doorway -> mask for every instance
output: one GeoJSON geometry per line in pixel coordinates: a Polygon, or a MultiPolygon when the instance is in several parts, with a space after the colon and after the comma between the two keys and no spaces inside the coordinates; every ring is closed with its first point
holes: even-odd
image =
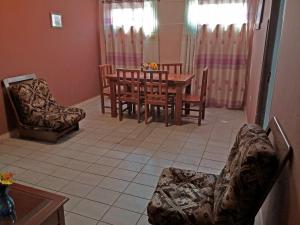
{"type": "Polygon", "coordinates": [[[273,1],[271,11],[271,16],[268,25],[267,38],[265,51],[264,56],[264,60],[262,72],[262,77],[260,85],[259,98],[258,107],[258,111],[256,119],[256,123],[257,123],[266,128],[270,119],[270,114],[271,110],[273,93],[275,84],[277,67],[278,58],[280,49],[280,44],[281,36],[285,5],[285,0],[280,0],[278,1],[273,1]]]}

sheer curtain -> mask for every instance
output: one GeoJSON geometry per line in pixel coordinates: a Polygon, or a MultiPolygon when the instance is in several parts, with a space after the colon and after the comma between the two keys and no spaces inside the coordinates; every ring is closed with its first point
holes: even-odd
{"type": "Polygon", "coordinates": [[[105,46],[104,51],[106,63],[114,65],[115,67],[134,68],[140,67],[145,58],[149,58],[155,61],[158,57],[152,52],[145,51],[150,45],[152,49],[158,48],[157,33],[157,6],[156,1],[126,0],[107,0],[103,2],[103,18],[104,26],[105,46]]]}
{"type": "Polygon", "coordinates": [[[201,78],[202,70],[206,65],[209,68],[207,100],[207,106],[224,107],[235,109],[239,109],[243,108],[246,83],[248,48],[248,35],[246,23],[247,23],[247,6],[243,0],[191,0],[186,2],[185,23],[185,30],[183,34],[182,51],[182,59],[185,71],[195,73],[196,77],[193,82],[192,87],[193,94],[199,94],[201,86],[201,78]]]}

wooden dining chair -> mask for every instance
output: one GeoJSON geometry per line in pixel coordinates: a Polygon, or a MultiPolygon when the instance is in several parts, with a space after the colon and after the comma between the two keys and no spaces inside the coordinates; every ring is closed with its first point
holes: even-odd
{"type": "Polygon", "coordinates": [[[162,70],[166,70],[170,73],[169,74],[173,73],[171,74],[182,74],[182,63],[163,63],[161,64],[160,65],[160,69],[162,70]]]}
{"type": "Polygon", "coordinates": [[[101,64],[103,65],[99,65],[99,84],[100,88],[101,104],[101,111],[104,115],[105,111],[105,108],[111,108],[111,106],[105,106],[105,96],[111,97],[110,96],[110,88],[109,83],[105,76],[108,74],[112,74],[113,73],[113,69],[112,65],[108,64],[101,64]]]}
{"type": "MultiPolygon", "coordinates": [[[[182,74],[182,63],[162,63],[164,64],[160,64],[160,66],[161,70],[165,70],[169,72],[169,74],[182,74]]],[[[176,93],[176,89],[173,87],[169,87],[169,91],[168,89],[169,95],[170,95],[174,97],[176,93]]]]}
{"type": "Polygon", "coordinates": [[[134,69],[117,69],[117,97],[119,104],[119,120],[121,121],[123,117],[123,112],[127,110],[130,114],[131,112],[132,108],[135,113],[135,106],[137,106],[137,113],[138,123],[140,123],[141,117],[142,96],[141,95],[141,87],[140,70],[134,69]],[[123,104],[127,104],[127,108],[123,109],[123,104]]]}
{"type": "Polygon", "coordinates": [[[201,125],[201,119],[204,119],[205,117],[205,109],[206,101],[207,83],[208,69],[206,66],[203,70],[202,81],[200,93],[200,95],[194,95],[184,94],[182,100],[183,110],[192,111],[196,111],[199,113],[197,117],[198,117],[198,125],[201,125]],[[191,109],[186,107],[192,104],[193,105],[197,105],[200,107],[197,109],[191,109]]]}
{"type": "MultiPolygon", "coordinates": [[[[182,74],[183,69],[182,71],[183,64],[181,63],[162,63],[161,65],[160,63],[160,68],[169,72],[169,74],[182,74]]],[[[175,98],[176,94],[176,88],[174,87],[170,87],[169,85],[168,89],[169,103],[169,109],[170,107],[172,111],[171,112],[172,117],[174,117],[175,98]]]]}
{"type": "MultiPolygon", "coordinates": [[[[162,106],[165,111],[165,125],[168,126],[168,75],[168,71],[156,70],[158,71],[143,71],[144,85],[144,92],[145,114],[145,121],[146,125],[148,122],[149,110],[150,105],[152,110],[154,106],[162,106]]],[[[152,117],[153,115],[153,109],[152,111],[151,109],[152,117]]]]}

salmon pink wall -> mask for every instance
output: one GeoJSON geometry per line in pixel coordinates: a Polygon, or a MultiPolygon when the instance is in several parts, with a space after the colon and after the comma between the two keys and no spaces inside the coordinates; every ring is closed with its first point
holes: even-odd
{"type": "MultiPolygon", "coordinates": [[[[272,101],[271,116],[276,116],[281,123],[294,149],[292,158],[277,181],[262,208],[262,225],[294,225],[299,224],[300,218],[300,179],[300,119],[300,106],[299,102],[300,96],[300,80],[299,75],[300,67],[299,63],[300,41],[299,43],[300,35],[299,11],[300,3],[298,0],[286,0],[285,12],[280,45],[274,92],[272,101]]],[[[262,63],[266,34],[267,21],[270,16],[270,5],[273,0],[265,0],[266,5],[262,29],[254,32],[253,48],[248,91],[246,111],[249,122],[254,122],[256,115],[259,88],[261,75],[262,63]]]]}
{"type": "MultiPolygon", "coordinates": [[[[28,0],[24,1],[14,0],[2,0],[0,8],[0,79],[21,74],[36,73],[38,77],[45,78],[48,82],[51,90],[60,104],[67,105],[75,104],[92,97],[98,94],[98,87],[97,66],[99,63],[99,53],[97,21],[98,11],[98,0],[28,0]],[[63,19],[63,29],[54,29],[50,27],[50,11],[62,13],[63,19]]],[[[3,102],[2,91],[0,97],[0,134],[7,131],[7,119],[5,115],[5,106],[3,102]]]]}
{"type": "Polygon", "coordinates": [[[300,224],[300,149],[300,89],[300,79],[299,75],[300,67],[299,61],[300,43],[300,16],[299,12],[300,4],[300,0],[286,0],[285,12],[284,16],[281,40],[279,50],[279,54],[276,78],[275,83],[275,87],[272,101],[271,116],[276,116],[281,123],[294,149],[292,158],[271,193],[263,211],[264,225],[295,225],[300,224]]]}

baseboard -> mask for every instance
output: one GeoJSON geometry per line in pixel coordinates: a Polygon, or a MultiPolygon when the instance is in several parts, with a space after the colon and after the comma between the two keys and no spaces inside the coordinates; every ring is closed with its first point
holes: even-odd
{"type": "Polygon", "coordinates": [[[0,136],[0,141],[3,141],[4,139],[11,138],[15,138],[19,137],[19,133],[17,128],[15,129],[14,129],[1,135],[0,136]]]}
{"type": "Polygon", "coordinates": [[[0,136],[0,141],[4,141],[2,140],[7,139],[11,137],[11,132],[7,132],[1,135],[0,136]]]}
{"type": "Polygon", "coordinates": [[[97,95],[97,96],[90,98],[84,101],[77,104],[71,105],[74,107],[82,107],[89,103],[95,101],[98,97],[99,99],[100,95],[97,95]]]}

